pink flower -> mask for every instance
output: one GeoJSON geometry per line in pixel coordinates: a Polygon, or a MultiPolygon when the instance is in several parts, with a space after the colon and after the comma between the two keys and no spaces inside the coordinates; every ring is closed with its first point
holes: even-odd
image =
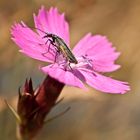
{"type": "Polygon", "coordinates": [[[45,36],[45,32],[54,34],[58,36],[63,39],[65,43],[69,46],[69,26],[64,17],[64,14],[59,14],[57,8],[52,8],[47,12],[44,7],[41,7],[37,16],[35,14],[34,16],[35,28],[37,28],[35,32],[22,22],[14,25],[11,30],[12,36],[13,41],[20,47],[20,52],[21,52],[28,56],[38,60],[51,63],[51,64],[40,69],[45,73],[58,80],[58,81],[71,86],[75,86],[81,88],[85,88],[84,82],[90,86],[100,91],[110,93],[119,93],[123,94],[130,90],[128,83],[116,80],[109,77],[104,76],[100,73],[111,72],[117,70],[120,66],[115,64],[114,62],[118,57],[120,53],[116,52],[115,49],[105,36],[97,35],[91,35],[90,33],[84,36],[77,44],[72,51],[74,55],[78,62],[78,64],[71,63],[69,64],[65,57],[61,52],[57,53],[57,48],[53,45],[50,46],[50,49],[48,49],[49,45],[46,42],[48,38],[42,38],[45,36]]]}

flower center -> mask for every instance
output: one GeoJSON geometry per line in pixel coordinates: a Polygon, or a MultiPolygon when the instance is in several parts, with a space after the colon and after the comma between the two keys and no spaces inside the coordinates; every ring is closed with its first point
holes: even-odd
{"type": "Polygon", "coordinates": [[[62,60],[62,56],[60,60],[59,58],[59,61],[55,62],[59,65],[59,67],[65,70],[66,71],[70,70],[68,71],[70,71],[74,69],[81,68],[85,68],[92,69],[93,67],[93,61],[89,58],[86,56],[79,56],[81,57],[76,57],[76,58],[78,62],[77,64],[69,62],[64,56],[62,60]]]}

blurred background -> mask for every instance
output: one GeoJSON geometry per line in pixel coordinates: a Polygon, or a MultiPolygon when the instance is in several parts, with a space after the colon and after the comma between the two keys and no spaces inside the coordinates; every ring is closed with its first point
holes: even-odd
{"type": "Polygon", "coordinates": [[[39,65],[42,63],[22,55],[18,52],[18,48],[11,40],[10,30],[11,25],[22,20],[29,25],[33,27],[33,21],[32,14],[37,13],[42,4],[48,9],[52,6],[54,6],[58,8],[60,12],[65,12],[66,17],[70,25],[71,46],[74,46],[79,39],[87,33],[91,32],[94,34],[101,34],[107,36],[121,54],[117,62],[122,65],[121,69],[110,74],[114,78],[129,82],[131,86],[131,90],[129,93],[122,95],[105,94],[92,89],[85,93],[83,90],[65,86],[65,87],[61,95],[65,99],[49,114],[48,118],[66,109],[66,107],[71,106],[71,110],[59,118],[45,125],[43,129],[38,136],[38,139],[43,140],[118,140],[140,140],[140,79],[140,64],[139,60],[140,56],[140,0],[72,0],[65,0],[61,1],[55,0],[12,0],[8,1],[4,0],[0,0],[0,140],[15,140],[16,122],[13,116],[4,104],[3,99],[6,98],[11,105],[15,107],[17,99],[17,91],[19,86],[22,86],[26,78],[32,77],[35,87],[44,79],[45,75],[38,70],[39,65]]]}

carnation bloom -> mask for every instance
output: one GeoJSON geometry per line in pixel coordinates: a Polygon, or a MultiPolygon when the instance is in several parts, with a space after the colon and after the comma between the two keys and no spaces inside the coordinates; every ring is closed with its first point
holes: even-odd
{"type": "Polygon", "coordinates": [[[34,20],[36,32],[22,22],[17,24],[17,23],[13,26],[11,31],[12,35],[12,39],[19,47],[21,52],[28,56],[38,60],[51,63],[49,65],[41,68],[42,71],[50,76],[67,85],[73,86],[81,88],[86,88],[84,84],[85,83],[99,91],[110,93],[119,93],[123,94],[130,90],[127,82],[119,81],[103,75],[100,73],[111,72],[117,70],[120,66],[114,63],[114,62],[118,57],[120,53],[115,51],[115,49],[105,36],[99,35],[93,35],[89,33],[82,38],[76,45],[72,51],[74,55],[78,62],[78,64],[70,63],[68,62],[61,52],[58,53],[56,48],[52,44],[48,52],[49,45],[46,42],[48,38],[44,38],[45,34],[44,32],[54,34],[58,36],[63,39],[65,43],[69,46],[69,26],[67,22],[64,17],[64,14],[60,14],[56,8],[51,8],[47,12],[43,6],[39,11],[38,15],[34,15],[34,20]]]}

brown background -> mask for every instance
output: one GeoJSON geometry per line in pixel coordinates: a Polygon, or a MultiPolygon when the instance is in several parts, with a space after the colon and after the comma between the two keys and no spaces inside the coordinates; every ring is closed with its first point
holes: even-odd
{"type": "Polygon", "coordinates": [[[91,89],[87,93],[82,90],[71,87],[65,87],[61,96],[66,99],[52,111],[48,117],[50,117],[64,110],[66,107],[71,106],[71,110],[61,117],[45,125],[44,128],[38,136],[38,139],[43,140],[140,140],[140,75],[139,77],[140,69],[140,14],[140,0],[60,0],[22,0],[24,1],[16,0],[12,0],[8,1],[4,0],[0,0],[0,97],[0,140],[15,140],[15,131],[16,127],[14,117],[6,108],[3,102],[3,98],[8,98],[8,101],[15,106],[17,91],[18,87],[24,83],[26,77],[33,77],[35,87],[43,80],[44,76],[38,69],[38,65],[41,63],[20,54],[17,47],[10,39],[10,28],[13,23],[23,20],[29,25],[33,25],[32,13],[37,13],[37,12],[41,5],[45,5],[46,9],[52,6],[56,6],[61,12],[65,12],[68,21],[70,25],[71,45],[72,47],[86,33],[91,32],[94,34],[99,34],[106,35],[118,50],[122,53],[117,62],[122,65],[121,69],[110,74],[112,76],[118,79],[130,82],[132,91],[124,95],[114,95],[101,93],[91,89]]]}

